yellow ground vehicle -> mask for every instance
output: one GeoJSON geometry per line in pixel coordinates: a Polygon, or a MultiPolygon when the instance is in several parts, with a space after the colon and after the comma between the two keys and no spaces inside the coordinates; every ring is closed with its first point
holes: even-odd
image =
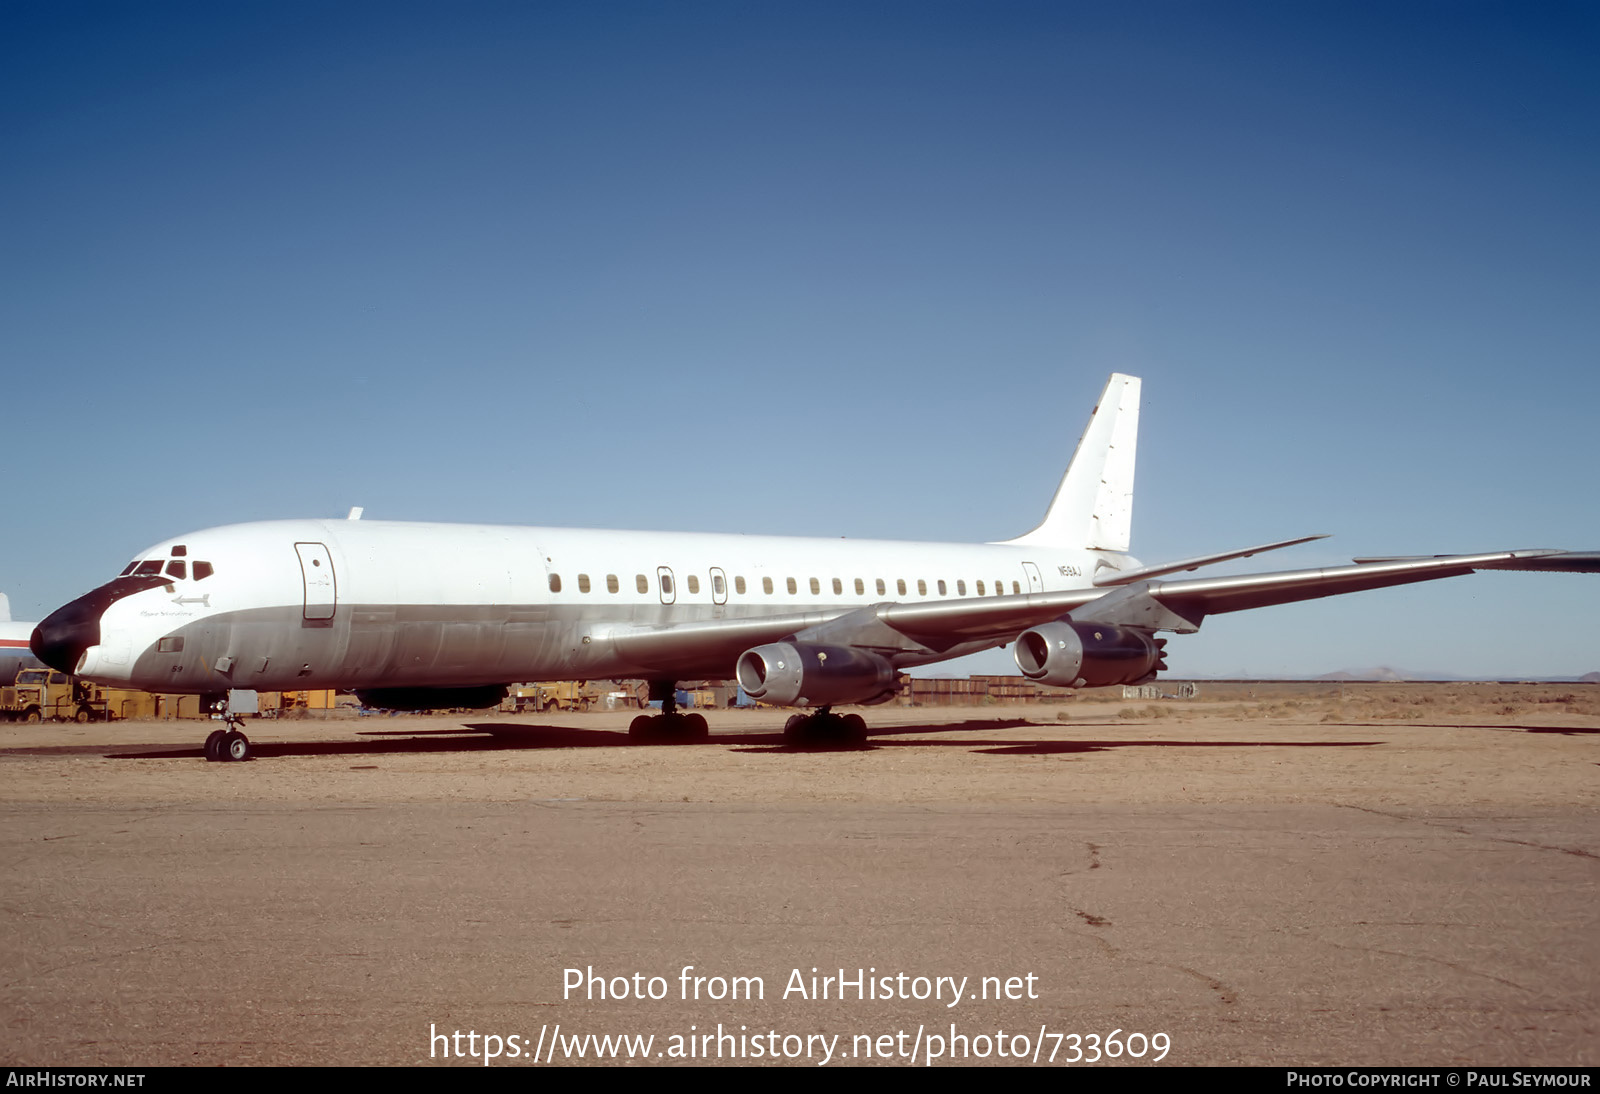
{"type": "Polygon", "coordinates": [[[516,686],[508,699],[516,713],[530,712],[586,711],[599,704],[603,693],[598,686],[586,681],[564,681],[516,686]]]}
{"type": "Polygon", "coordinates": [[[7,721],[99,721],[107,719],[107,706],[105,698],[97,686],[72,679],[63,673],[48,669],[19,669],[13,684],[0,688],[0,711],[7,721]]]}

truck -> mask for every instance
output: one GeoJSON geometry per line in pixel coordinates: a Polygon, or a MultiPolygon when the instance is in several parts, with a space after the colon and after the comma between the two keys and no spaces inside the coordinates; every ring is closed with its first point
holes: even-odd
{"type": "Polygon", "coordinates": [[[586,711],[602,703],[602,688],[588,681],[562,681],[517,685],[501,707],[509,712],[521,713],[530,712],[551,713],[567,711],[586,711]]]}
{"type": "Polygon", "coordinates": [[[108,720],[106,699],[97,686],[73,679],[64,673],[44,668],[25,668],[18,671],[12,684],[0,688],[0,712],[7,721],[21,721],[35,723],[48,720],[86,722],[108,720]]]}

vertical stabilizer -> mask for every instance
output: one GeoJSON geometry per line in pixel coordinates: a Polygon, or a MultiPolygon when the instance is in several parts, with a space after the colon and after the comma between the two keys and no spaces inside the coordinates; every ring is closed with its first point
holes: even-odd
{"type": "Polygon", "coordinates": [[[1126,552],[1130,546],[1133,493],[1141,380],[1136,377],[1114,372],[1109,379],[1041,525],[1024,535],[1005,543],[1126,552]]]}

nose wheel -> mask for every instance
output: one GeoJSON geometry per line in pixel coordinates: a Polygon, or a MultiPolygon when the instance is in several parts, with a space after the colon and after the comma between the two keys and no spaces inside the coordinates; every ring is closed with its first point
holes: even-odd
{"type": "Polygon", "coordinates": [[[237,730],[215,730],[207,738],[205,744],[205,756],[208,761],[215,762],[244,761],[249,759],[251,746],[245,734],[237,730]]]}
{"type": "Polygon", "coordinates": [[[228,728],[215,730],[207,736],[204,747],[204,754],[207,762],[241,762],[251,758],[251,743],[242,731],[243,720],[240,716],[229,711],[225,699],[216,706],[219,713],[215,716],[220,718],[228,728]]]}

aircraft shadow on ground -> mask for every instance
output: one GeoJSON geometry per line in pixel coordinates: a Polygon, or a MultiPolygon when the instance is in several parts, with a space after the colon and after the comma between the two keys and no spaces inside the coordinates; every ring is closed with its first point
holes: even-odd
{"type": "MultiPolygon", "coordinates": [[[[508,724],[501,722],[464,722],[457,728],[359,730],[355,741],[291,742],[251,739],[252,758],[265,759],[301,756],[342,756],[366,758],[390,755],[540,750],[544,749],[714,746],[751,754],[869,751],[897,747],[955,747],[985,755],[1020,756],[1081,754],[1125,748],[1341,748],[1378,746],[1383,741],[1303,742],[1167,738],[1159,740],[1119,739],[1001,740],[972,738],[966,735],[1031,726],[1052,727],[1052,723],[1035,723],[1021,718],[887,727],[871,732],[866,742],[821,740],[799,745],[786,743],[781,732],[716,733],[707,741],[685,742],[634,739],[621,729],[593,730],[564,725],[508,724]]],[[[0,755],[36,755],[92,754],[111,759],[196,759],[204,755],[199,740],[193,746],[151,747],[106,752],[103,745],[0,750],[0,755]]],[[[1057,726],[1064,734],[1117,727],[1118,722],[1082,723],[1057,726]]],[[[1491,727],[1525,729],[1530,732],[1576,732],[1560,727],[1491,727]]]]}

